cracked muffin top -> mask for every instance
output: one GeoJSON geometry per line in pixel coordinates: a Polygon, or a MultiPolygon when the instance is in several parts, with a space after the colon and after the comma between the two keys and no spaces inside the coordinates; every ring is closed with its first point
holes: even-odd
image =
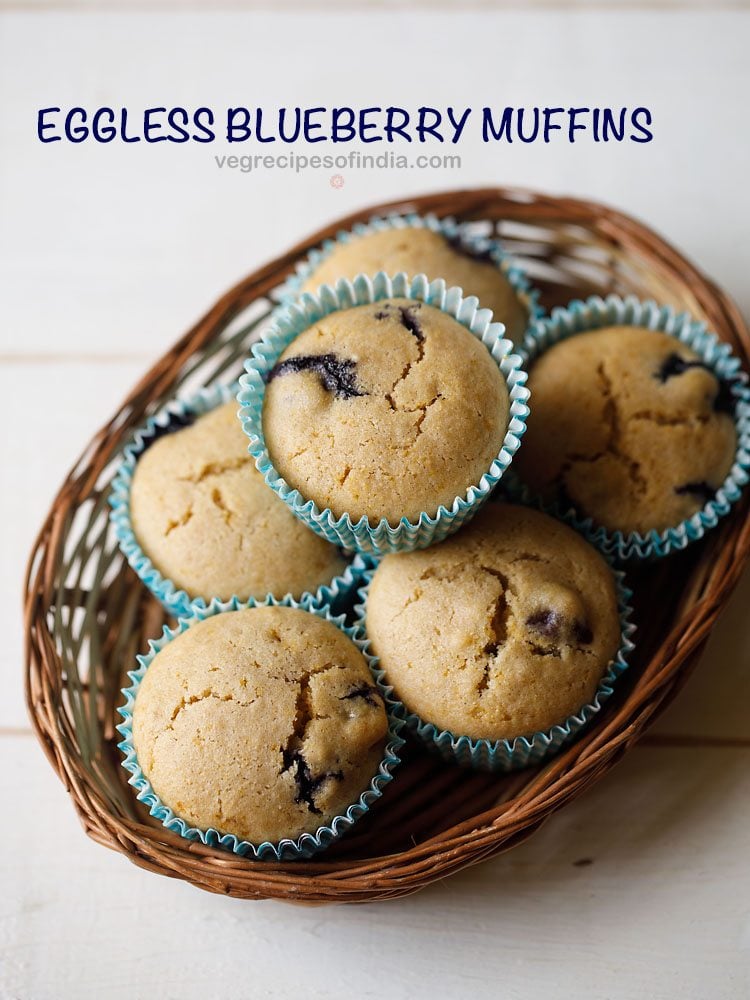
{"type": "Polygon", "coordinates": [[[494,740],[534,734],[561,723],[590,701],[620,644],[621,633],[614,576],[599,553],[567,525],[529,508],[491,503],[459,534],[426,550],[386,556],[375,570],[366,603],[366,633],[397,698],[422,719],[457,736],[494,740]]]}
{"type": "Polygon", "coordinates": [[[319,537],[299,521],[265,483],[247,450],[247,441],[238,419],[236,402],[229,402],[198,418],[194,424],[156,439],[138,459],[133,479],[130,502],[131,525],[139,543],[160,573],[193,597],[262,598],[268,594],[298,597],[327,583],[344,570],[346,564],[338,549],[319,537]]]}
{"type": "Polygon", "coordinates": [[[333,313],[299,335],[286,349],[268,376],[263,408],[263,432],[272,463],[287,482],[309,500],[338,517],[347,512],[354,522],[365,516],[376,523],[384,518],[394,525],[403,517],[415,521],[423,510],[433,516],[441,504],[449,507],[484,475],[502,447],[509,416],[508,392],[500,369],[483,343],[452,317],[435,308],[405,299],[391,299],[333,313]]]}
{"type": "Polygon", "coordinates": [[[404,271],[411,277],[425,273],[430,280],[443,278],[448,287],[459,286],[465,296],[474,295],[479,299],[480,307],[492,310],[494,320],[505,324],[507,337],[515,341],[520,340],[528,324],[528,312],[505,275],[488,254],[476,254],[458,238],[454,241],[425,227],[388,228],[353,238],[345,243],[338,243],[313,271],[303,286],[303,291],[315,292],[322,283],[333,284],[341,277],[353,280],[360,272],[371,276],[381,270],[391,275],[404,271]]]}
{"type": "Polygon", "coordinates": [[[383,757],[388,727],[384,705],[367,663],[355,644],[335,625],[312,614],[288,607],[260,607],[215,615],[190,627],[157,653],[146,672],[137,693],[133,715],[133,744],[142,770],[163,802],[184,820],[200,828],[213,828],[253,843],[275,842],[314,831],[348,809],[369,786],[383,757]]]}
{"type": "Polygon", "coordinates": [[[531,411],[526,433],[514,467],[525,482],[540,494],[570,506],[609,530],[644,533],[676,526],[711,501],[732,467],[737,444],[730,390],[693,351],[669,335],[638,327],[613,327],[577,334],[548,348],[530,368],[531,411]]]}

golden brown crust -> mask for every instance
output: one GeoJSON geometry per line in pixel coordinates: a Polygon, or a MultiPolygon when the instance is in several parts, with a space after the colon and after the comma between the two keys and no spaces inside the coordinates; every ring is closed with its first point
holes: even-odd
{"type": "Polygon", "coordinates": [[[485,346],[452,317],[423,303],[394,299],[331,314],[296,338],[281,356],[266,389],[263,413],[264,436],[273,465],[290,485],[321,508],[330,508],[337,517],[347,512],[355,522],[364,516],[376,522],[385,517],[393,525],[403,517],[416,519],[423,510],[434,516],[440,504],[450,505],[481,479],[502,447],[508,419],[508,394],[501,372],[485,346]]]}
{"type": "Polygon", "coordinates": [[[303,286],[303,290],[315,292],[322,283],[332,284],[341,277],[352,279],[362,272],[371,276],[381,270],[391,275],[404,271],[411,277],[424,273],[431,280],[443,278],[448,287],[460,286],[465,296],[478,296],[480,306],[492,310],[494,320],[505,324],[507,337],[516,342],[520,341],[528,322],[528,312],[505,275],[494,263],[471,257],[467,252],[454,248],[443,235],[421,227],[390,228],[353,238],[336,246],[314,270],[303,286]]]}
{"type": "Polygon", "coordinates": [[[609,530],[648,532],[674,526],[701,509],[729,473],[736,450],[736,433],[732,416],[721,407],[725,401],[717,378],[690,349],[666,334],[633,327],[615,327],[578,334],[551,347],[531,366],[529,381],[531,414],[515,466],[520,475],[534,489],[553,499],[556,494],[609,530]]]}
{"type": "Polygon", "coordinates": [[[459,735],[492,740],[530,734],[562,722],[589,701],[621,642],[614,576],[601,556],[576,533],[560,522],[527,508],[489,503],[464,531],[425,551],[385,556],[374,574],[367,601],[367,634],[397,697],[424,720],[459,735]]]}
{"type": "Polygon", "coordinates": [[[279,598],[289,593],[298,598],[306,591],[314,591],[344,571],[346,564],[339,550],[307,529],[265,483],[247,450],[247,441],[237,416],[237,404],[230,401],[198,419],[194,425],[163,437],[152,444],[137,462],[131,493],[131,515],[133,530],[143,550],[159,571],[194,598],[263,598],[270,593],[279,598]]]}
{"type": "Polygon", "coordinates": [[[179,816],[199,828],[213,827],[254,843],[273,842],[311,832],[346,810],[370,784],[383,757],[387,725],[385,709],[364,656],[340,629],[315,615],[287,607],[261,607],[216,615],[195,625],[166,645],[155,657],[140,684],[133,715],[133,743],[142,769],[158,796],[179,816]]]}

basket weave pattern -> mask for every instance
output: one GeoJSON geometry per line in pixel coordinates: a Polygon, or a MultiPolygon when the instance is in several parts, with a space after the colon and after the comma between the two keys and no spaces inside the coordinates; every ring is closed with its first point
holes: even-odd
{"type": "Polygon", "coordinates": [[[232,382],[273,307],[275,291],[302,254],[336,232],[377,213],[434,212],[494,230],[541,290],[546,308],[593,294],[633,294],[689,311],[732,345],[746,368],[750,367],[750,333],[730,299],[649,228],[618,212],[593,203],[506,189],[440,193],[371,207],[317,233],[233,287],[138,383],[110,422],[94,437],[64,482],[36,539],[25,585],[26,683],[28,708],[42,748],[66,787],[88,836],[146,869],[184,879],[204,889],[243,898],[273,898],[312,903],[365,901],[401,896],[522,842],[553,812],[576,797],[616,763],[672,699],[693,666],[750,553],[747,495],[705,541],[659,564],[630,574],[638,631],[633,666],[600,716],[571,747],[546,765],[505,776],[465,772],[411,747],[385,796],[351,834],[319,858],[303,862],[255,863],[178,837],[150,818],[127,784],[117,748],[116,713],[127,671],[161,629],[165,614],[121,557],[107,519],[107,494],[121,450],[135,428],[169,399],[218,380],[232,382]]]}

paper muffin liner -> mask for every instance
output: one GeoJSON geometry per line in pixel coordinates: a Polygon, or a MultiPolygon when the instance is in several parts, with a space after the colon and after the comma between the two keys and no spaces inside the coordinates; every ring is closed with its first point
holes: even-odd
{"type": "MultiPolygon", "coordinates": [[[[163,436],[191,425],[198,417],[235,398],[239,383],[228,386],[215,386],[201,391],[186,401],[174,399],[136,431],[123,453],[123,458],[112,484],[109,502],[111,508],[110,519],[121,550],[130,565],[147,588],[173,617],[190,614],[194,608],[205,607],[214,595],[195,596],[178,587],[158,570],[143,550],[133,530],[130,514],[130,494],[137,461],[150,445],[163,436]]],[[[363,565],[359,562],[351,562],[342,574],[336,576],[328,583],[319,587],[313,595],[318,605],[332,605],[353,592],[363,565]]]]}
{"type": "MultiPolygon", "coordinates": [[[[630,603],[632,592],[626,585],[623,572],[609,565],[615,578],[621,636],[620,646],[600,681],[592,700],[564,721],[547,730],[500,740],[476,739],[439,728],[409,710],[395,695],[393,685],[388,683],[385,670],[379,667],[379,660],[373,653],[375,676],[387,692],[394,716],[404,722],[407,729],[429,750],[447,762],[481,771],[498,772],[511,771],[538,764],[552,756],[568,743],[596,716],[613,692],[616,681],[629,665],[628,658],[634,647],[631,637],[635,631],[630,603]]],[[[366,619],[367,596],[375,568],[366,571],[359,593],[360,602],[355,606],[355,624],[365,637],[368,650],[370,642],[367,638],[366,619]]]]}
{"type": "Polygon", "coordinates": [[[367,652],[366,643],[358,628],[346,626],[343,616],[334,617],[328,608],[317,606],[311,594],[298,601],[288,597],[278,600],[270,596],[261,601],[250,600],[242,602],[235,598],[224,602],[214,599],[208,606],[195,608],[191,615],[181,618],[174,630],[165,626],[161,638],[149,642],[149,654],[137,656],[139,668],[127,673],[132,684],[122,690],[126,702],[117,709],[124,721],[115,727],[123,738],[117,748],[125,755],[121,765],[132,775],[127,782],[136,789],[137,799],[146,805],[151,815],[171,831],[190,841],[200,841],[209,847],[219,847],[256,860],[271,860],[276,861],[308,857],[326,848],[350,829],[382,795],[400,761],[400,750],[405,741],[400,734],[404,724],[393,712],[394,703],[374,669],[374,658],[367,652]],[[202,829],[192,826],[178,816],[158,796],[140,767],[133,743],[133,710],[141,680],[158,652],[176,637],[197,623],[218,614],[260,606],[283,606],[303,610],[333,623],[351,639],[366,659],[385,703],[389,726],[384,756],[368,788],[341,814],[312,833],[305,833],[294,839],[284,839],[276,843],[266,842],[255,844],[212,828],[202,829]]]}
{"type": "Polygon", "coordinates": [[[673,527],[660,531],[653,530],[647,533],[611,531],[557,501],[545,500],[523,482],[515,470],[503,480],[503,485],[511,497],[523,503],[528,503],[571,524],[601,551],[621,561],[652,560],[682,549],[702,537],[717,524],[739,498],[749,476],[750,464],[750,392],[747,374],[741,370],[741,361],[732,354],[731,347],[686,313],[677,313],[670,307],[632,297],[621,298],[613,295],[604,299],[595,296],[583,301],[575,300],[564,308],[555,308],[549,317],[539,320],[530,327],[519,351],[527,368],[549,347],[576,334],[611,326],[629,326],[642,327],[667,334],[693,350],[729,389],[735,402],[735,423],[737,438],[737,450],[731,470],[713,500],[708,501],[702,509],[673,527]]]}
{"type": "Polygon", "coordinates": [[[428,229],[443,236],[450,242],[458,241],[463,249],[481,259],[490,259],[504,275],[528,313],[528,325],[544,315],[538,290],[532,286],[524,270],[511,259],[497,239],[478,234],[474,230],[475,223],[459,223],[453,217],[439,218],[433,214],[421,215],[411,213],[402,215],[392,214],[382,217],[375,216],[365,223],[357,223],[349,230],[339,231],[334,238],[326,240],[321,246],[310,251],[306,258],[297,264],[295,273],[286,280],[280,291],[281,303],[288,304],[300,296],[303,286],[318,267],[338,245],[344,245],[359,237],[390,229],[417,228],[428,229]]]}
{"type": "Polygon", "coordinates": [[[328,541],[348,549],[379,554],[427,547],[456,531],[475,514],[500,480],[518,448],[526,426],[529,392],[525,385],[527,377],[511,342],[503,338],[504,324],[492,322],[489,310],[479,309],[476,297],[463,298],[460,288],[447,289],[442,278],[429,283],[423,274],[410,279],[403,272],[391,278],[382,271],[372,278],[361,274],[352,282],[341,278],[335,286],[323,285],[316,296],[306,293],[279,313],[276,320],[252,349],[252,357],[245,362],[246,373],[240,378],[240,418],[250,441],[249,450],[269,486],[287,503],[297,516],[328,541]],[[273,466],[263,435],[262,412],[267,377],[285,348],[302,332],[331,313],[393,297],[417,300],[439,309],[457,320],[487,347],[505,379],[509,400],[509,420],[502,448],[478,483],[469,487],[465,495],[455,498],[450,508],[442,504],[434,515],[424,512],[414,522],[404,517],[393,526],[384,518],[374,524],[365,516],[354,522],[346,512],[338,517],[328,508],[322,509],[287,483],[273,466]]]}

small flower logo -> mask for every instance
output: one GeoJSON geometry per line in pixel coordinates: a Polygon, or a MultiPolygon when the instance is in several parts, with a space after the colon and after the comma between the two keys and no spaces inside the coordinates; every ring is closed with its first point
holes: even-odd
{"type": "Polygon", "coordinates": [[[343,187],[345,182],[344,177],[340,174],[333,174],[330,179],[330,185],[332,188],[339,189],[343,187]]]}

